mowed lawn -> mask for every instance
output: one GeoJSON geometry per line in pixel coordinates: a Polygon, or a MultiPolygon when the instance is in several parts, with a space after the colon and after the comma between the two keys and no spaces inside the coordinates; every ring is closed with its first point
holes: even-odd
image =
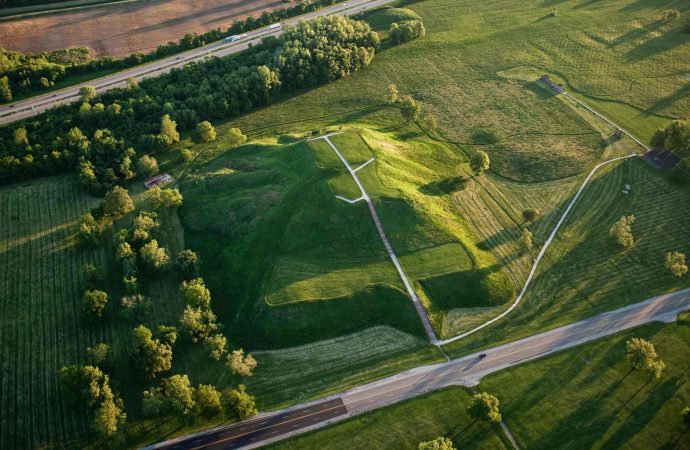
{"type": "MultiPolygon", "coordinates": [[[[546,253],[528,290],[520,305],[507,318],[471,336],[448,346],[451,353],[457,355],[491,344],[508,341],[546,329],[581,319],[690,285],[689,277],[675,278],[664,266],[666,252],[690,252],[690,224],[687,220],[690,210],[690,193],[668,181],[664,175],[638,158],[633,158],[604,167],[594,176],[569,214],[546,253]],[[621,216],[633,214],[637,218],[632,226],[635,242],[633,248],[625,249],[616,244],[609,235],[609,229],[621,216]],[[624,184],[630,184],[632,189],[629,195],[622,194],[624,184]]],[[[529,255],[534,256],[547,237],[538,220],[529,227],[539,231],[535,236],[535,248],[529,255]]],[[[543,220],[553,220],[546,216],[543,220]]]]}
{"type": "MultiPolygon", "coordinates": [[[[680,415],[681,410],[690,404],[690,377],[688,370],[690,323],[686,317],[681,322],[667,325],[653,324],[612,336],[486,376],[475,389],[493,394],[499,399],[502,416],[521,449],[556,449],[610,448],[635,449],[690,448],[690,437],[680,415]],[[650,340],[667,366],[661,379],[650,378],[647,373],[631,370],[626,358],[625,342],[632,337],[640,337],[650,340]]],[[[505,440],[499,427],[492,427],[479,423],[472,424],[465,412],[472,391],[457,386],[376,411],[270,447],[284,450],[319,448],[416,448],[418,442],[441,436],[450,437],[458,449],[472,448],[483,449],[512,448],[505,440]]]]}

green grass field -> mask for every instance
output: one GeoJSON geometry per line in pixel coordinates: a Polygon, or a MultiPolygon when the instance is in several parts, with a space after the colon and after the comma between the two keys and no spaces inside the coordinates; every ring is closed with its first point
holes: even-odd
{"type": "Polygon", "coordinates": [[[473,424],[466,411],[471,395],[469,390],[462,388],[451,388],[416,399],[359,416],[340,424],[333,425],[322,431],[318,431],[267,447],[284,450],[303,449],[390,449],[417,449],[419,442],[432,440],[440,436],[451,437],[456,447],[460,449],[512,449],[499,427],[478,423],[473,424]]]}
{"type": "MultiPolygon", "coordinates": [[[[510,340],[636,302],[664,292],[668,292],[688,286],[690,282],[687,277],[679,279],[671,275],[664,267],[665,253],[672,251],[689,252],[687,218],[690,213],[687,191],[679,189],[641,160],[631,159],[603,168],[593,179],[571,211],[537,270],[537,274],[521,303],[508,319],[449,346],[452,353],[457,355],[482,346],[510,340]],[[620,216],[634,214],[636,218],[633,227],[635,245],[629,249],[623,249],[612,242],[607,231],[620,216]],[[624,183],[633,186],[628,197],[621,193],[624,183]]],[[[535,244],[541,245],[550,231],[549,227],[535,234],[535,244]]],[[[539,219],[533,227],[539,231],[539,219]]]]}
{"type": "MultiPolygon", "coordinates": [[[[690,389],[688,367],[690,329],[687,320],[670,325],[654,324],[599,340],[487,376],[476,389],[489,392],[498,397],[503,418],[521,448],[538,449],[624,448],[629,449],[675,448],[684,449],[690,446],[686,429],[681,422],[680,411],[690,403],[690,389]],[[645,373],[631,372],[625,357],[625,341],[632,337],[641,337],[651,341],[667,367],[661,379],[650,379],[645,373]]],[[[466,388],[447,389],[376,411],[269,447],[281,449],[336,448],[416,448],[417,443],[443,435],[452,439],[456,448],[512,448],[503,440],[502,431],[480,424],[470,425],[465,411],[470,393],[466,388]]]]}

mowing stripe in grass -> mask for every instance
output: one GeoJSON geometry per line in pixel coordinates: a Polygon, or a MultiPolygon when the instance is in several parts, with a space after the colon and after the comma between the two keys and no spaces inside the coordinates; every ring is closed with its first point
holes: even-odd
{"type": "Polygon", "coordinates": [[[537,267],[560,227],[588,183],[598,169],[610,163],[638,156],[635,152],[633,154],[621,157],[614,158],[600,163],[592,169],[580,187],[568,206],[541,249],[534,263],[523,288],[513,303],[507,310],[490,320],[478,326],[467,332],[461,334],[452,338],[446,339],[439,342],[440,345],[445,345],[456,341],[472,334],[490,325],[504,317],[517,307],[524,295],[536,271],[537,267]]]}

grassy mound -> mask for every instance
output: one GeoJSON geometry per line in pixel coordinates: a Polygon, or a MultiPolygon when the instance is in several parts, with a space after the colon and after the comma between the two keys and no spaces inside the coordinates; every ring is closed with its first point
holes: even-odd
{"type": "Polygon", "coordinates": [[[514,288],[506,277],[497,272],[490,273],[486,270],[472,270],[461,272],[457,272],[421,280],[420,283],[428,297],[434,304],[443,309],[487,307],[501,305],[512,299],[514,295],[514,288]]]}

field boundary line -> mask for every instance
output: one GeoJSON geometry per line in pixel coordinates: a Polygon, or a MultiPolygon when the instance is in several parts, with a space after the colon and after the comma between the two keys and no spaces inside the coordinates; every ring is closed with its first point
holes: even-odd
{"type": "Polygon", "coordinates": [[[527,279],[521,291],[509,308],[497,316],[482,324],[466,332],[439,342],[440,345],[445,345],[454,342],[470,335],[492,324],[506,316],[519,305],[536,272],[537,267],[544,256],[548,248],[574,205],[595,173],[602,167],[614,162],[640,156],[636,153],[625,156],[613,158],[597,164],[590,172],[583,182],[561,217],[541,249],[531,269],[527,279]]]}
{"type": "Polygon", "coordinates": [[[625,129],[598,112],[588,105],[575,97],[565,92],[562,94],[567,98],[574,100],[575,102],[589,111],[599,118],[603,120],[616,128],[620,130],[634,141],[646,151],[650,151],[651,150],[648,146],[643,143],[636,137],[625,129]]]}
{"type": "MultiPolygon", "coordinates": [[[[362,194],[359,200],[364,200],[367,204],[377,229],[379,235],[389,256],[397,270],[400,277],[403,282],[417,312],[428,337],[432,344],[438,345],[439,341],[427,315],[424,307],[403,269],[386,235],[372,201],[356,174],[356,170],[352,169],[348,162],[329,138],[334,135],[343,134],[340,132],[330,133],[311,140],[324,139],[337,155],[359,188],[362,194]]],[[[360,168],[372,161],[373,158],[360,167],[360,168]]]]}

